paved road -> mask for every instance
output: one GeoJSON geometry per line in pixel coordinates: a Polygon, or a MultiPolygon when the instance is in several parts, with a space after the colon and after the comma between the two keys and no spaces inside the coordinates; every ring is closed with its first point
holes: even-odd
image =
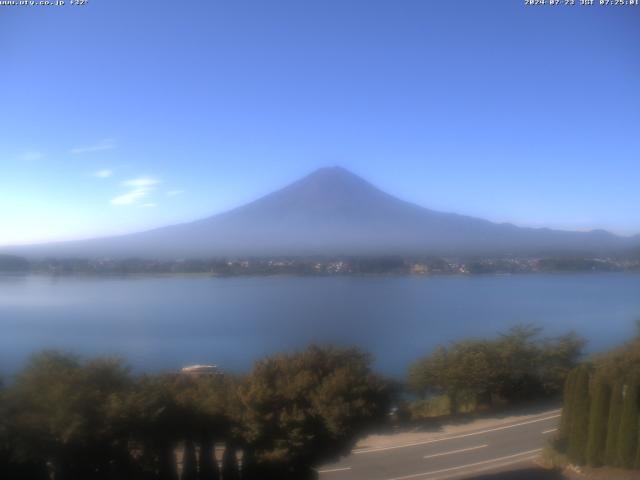
{"type": "Polygon", "coordinates": [[[408,444],[385,447],[356,450],[349,456],[337,463],[324,466],[318,470],[321,480],[441,480],[470,478],[488,473],[514,470],[525,465],[538,455],[546,440],[555,432],[561,412],[554,410],[510,424],[504,424],[481,430],[471,431],[408,444]]]}

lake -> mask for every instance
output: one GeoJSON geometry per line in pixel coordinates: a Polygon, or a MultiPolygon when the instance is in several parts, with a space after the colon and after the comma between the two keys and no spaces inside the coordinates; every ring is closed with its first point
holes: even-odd
{"type": "Polygon", "coordinates": [[[634,320],[640,318],[640,274],[540,274],[505,276],[380,277],[250,277],[216,278],[182,276],[107,278],[28,276],[0,276],[0,372],[10,373],[21,367],[29,354],[44,348],[59,348],[85,355],[114,354],[124,356],[137,372],[176,369],[191,363],[215,363],[227,371],[246,371],[257,358],[270,353],[300,348],[312,342],[360,346],[375,355],[375,367],[385,374],[402,376],[410,362],[443,343],[470,336],[492,336],[518,323],[532,323],[543,327],[548,335],[576,330],[589,340],[589,351],[605,349],[627,340],[634,332],[634,320]]]}

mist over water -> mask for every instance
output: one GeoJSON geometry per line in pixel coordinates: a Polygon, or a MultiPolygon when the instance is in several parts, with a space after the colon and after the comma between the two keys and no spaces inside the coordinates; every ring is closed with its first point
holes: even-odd
{"type": "Polygon", "coordinates": [[[538,324],[549,335],[575,330],[588,339],[588,351],[607,349],[628,339],[634,330],[634,320],[640,318],[640,274],[540,274],[511,276],[373,277],[242,277],[228,278],[182,277],[139,277],[115,278],[20,276],[0,276],[0,371],[5,374],[16,371],[30,354],[43,348],[59,348],[90,356],[109,354],[124,356],[137,372],[176,369],[192,363],[215,363],[227,371],[245,371],[262,355],[303,347],[312,342],[360,346],[374,355],[376,368],[385,374],[403,376],[409,363],[440,344],[471,336],[490,337],[520,322],[538,324]]]}

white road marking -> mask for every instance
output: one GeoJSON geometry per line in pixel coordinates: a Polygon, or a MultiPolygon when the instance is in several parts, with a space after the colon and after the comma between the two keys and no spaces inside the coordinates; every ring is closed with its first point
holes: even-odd
{"type": "MultiPolygon", "coordinates": [[[[536,449],[506,456],[482,461],[469,464],[437,470],[396,477],[388,479],[386,480],[405,480],[419,477],[423,477],[462,469],[484,465],[491,463],[501,462],[502,461],[533,454],[534,453],[539,453],[543,449],[536,449]]],[[[500,467],[504,465],[496,465],[500,467]]],[[[519,459],[518,462],[522,460],[524,459],[519,459]]]]}
{"type": "Polygon", "coordinates": [[[445,452],[434,454],[424,456],[425,459],[433,458],[448,455],[465,452],[471,451],[479,449],[488,447],[488,444],[485,444],[477,446],[462,449],[445,452]]]}
{"type": "Polygon", "coordinates": [[[342,468],[326,469],[316,471],[320,474],[337,472],[351,470],[351,467],[344,467],[342,468]]]}
{"type": "Polygon", "coordinates": [[[534,460],[538,455],[533,455],[524,457],[520,457],[514,460],[492,464],[487,466],[481,466],[474,469],[470,471],[462,471],[452,474],[436,477],[432,477],[424,480],[450,480],[456,478],[460,478],[461,474],[462,475],[466,476],[470,474],[475,475],[482,472],[490,471],[494,471],[505,467],[523,463],[529,461],[534,460]]]}
{"type": "Polygon", "coordinates": [[[439,442],[474,436],[517,427],[531,424],[557,418],[561,416],[560,413],[542,418],[505,426],[497,427],[481,431],[441,438],[406,444],[384,447],[356,450],[352,452],[355,455],[396,449],[429,444],[439,442]]]}
{"type": "Polygon", "coordinates": [[[559,429],[556,428],[551,429],[545,430],[541,433],[543,434],[547,434],[555,432],[559,429]]]}

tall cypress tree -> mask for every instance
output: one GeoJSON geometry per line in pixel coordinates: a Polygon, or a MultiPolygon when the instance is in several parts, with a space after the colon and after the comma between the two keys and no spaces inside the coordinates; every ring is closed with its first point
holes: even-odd
{"type": "Polygon", "coordinates": [[[567,376],[564,387],[563,400],[563,408],[560,422],[558,438],[560,443],[560,448],[565,451],[570,433],[571,419],[573,411],[572,407],[574,396],[575,384],[577,369],[573,369],[567,376]]]}
{"type": "Polygon", "coordinates": [[[638,441],[638,447],[636,451],[636,455],[634,468],[636,469],[640,469],[640,432],[639,430],[638,441]]]}
{"type": "Polygon", "coordinates": [[[627,385],[624,393],[624,397],[618,437],[618,465],[625,468],[633,468],[634,466],[637,446],[638,442],[638,380],[633,378],[627,385]]]}
{"type": "Polygon", "coordinates": [[[571,406],[572,409],[568,449],[568,455],[570,460],[574,463],[580,465],[585,464],[586,458],[586,449],[588,438],[589,406],[590,401],[589,396],[589,379],[590,375],[588,365],[580,366],[576,375],[573,399],[571,406]]]}
{"type": "Polygon", "coordinates": [[[586,459],[588,464],[594,466],[600,466],[604,464],[605,460],[605,453],[609,404],[611,397],[611,389],[604,378],[600,377],[595,381],[593,390],[589,421],[588,440],[586,454],[586,459]]]}
{"type": "Polygon", "coordinates": [[[607,426],[607,432],[605,452],[605,464],[613,466],[617,466],[618,434],[622,412],[623,398],[622,391],[623,393],[624,383],[622,380],[618,380],[613,386],[609,406],[609,414],[607,426]]]}

